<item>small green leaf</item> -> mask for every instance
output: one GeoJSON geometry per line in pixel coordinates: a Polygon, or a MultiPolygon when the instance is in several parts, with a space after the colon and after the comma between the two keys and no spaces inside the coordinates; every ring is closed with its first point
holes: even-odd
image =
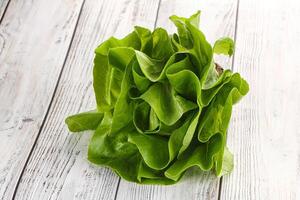
{"type": "Polygon", "coordinates": [[[65,123],[67,124],[68,128],[71,132],[78,132],[88,130],[96,130],[96,129],[102,120],[103,118],[103,113],[100,113],[96,111],[88,111],[90,112],[86,112],[70,116],[65,119],[65,123]]]}
{"type": "Polygon", "coordinates": [[[213,48],[214,53],[218,54],[222,54],[231,56],[233,54],[234,50],[234,42],[231,38],[225,37],[223,38],[221,38],[216,41],[213,48]]]}

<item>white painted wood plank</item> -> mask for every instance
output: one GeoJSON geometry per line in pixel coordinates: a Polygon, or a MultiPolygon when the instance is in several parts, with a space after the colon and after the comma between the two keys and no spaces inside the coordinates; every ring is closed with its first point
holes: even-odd
{"type": "MultiPolygon", "coordinates": [[[[198,10],[202,10],[201,18],[200,22],[201,28],[206,35],[208,40],[213,43],[217,38],[224,36],[234,36],[236,11],[237,1],[235,0],[220,1],[216,0],[204,1],[200,2],[197,0],[162,0],[157,21],[157,26],[166,28],[168,31],[175,32],[175,27],[168,18],[171,15],[176,14],[180,16],[189,16],[198,10]]],[[[172,200],[193,199],[218,199],[219,179],[214,175],[210,173],[205,173],[201,172],[197,169],[192,169],[178,184],[171,186],[152,186],[150,185],[142,186],[121,180],[117,197],[118,200],[136,199],[147,199],[164,200],[168,199],[172,200]]],[[[217,57],[216,61],[226,68],[230,68],[231,64],[231,60],[223,57],[217,57]]]]}
{"type": "Polygon", "coordinates": [[[158,0],[141,0],[137,1],[133,0],[106,0],[100,1],[86,0],[81,15],[68,58],[61,77],[49,114],[31,157],[25,170],[16,194],[16,199],[63,199],[88,199],[92,200],[97,199],[103,199],[108,200],[114,198],[119,178],[109,170],[104,168],[94,166],[87,161],[87,146],[91,135],[86,133],[84,134],[75,134],[71,135],[64,123],[65,117],[72,114],[96,108],[95,107],[94,97],[92,85],[92,73],[94,50],[102,41],[108,38],[112,35],[123,36],[133,30],[133,26],[137,24],[152,28],[153,27],[158,6],[158,0]]]}
{"type": "Polygon", "coordinates": [[[0,0],[0,21],[3,16],[5,10],[8,4],[9,0],[0,0]]]}
{"type": "Polygon", "coordinates": [[[4,18],[0,26],[0,94],[1,99],[0,106],[0,195],[1,199],[8,199],[12,196],[19,177],[39,130],[49,104],[73,34],[74,30],[82,4],[82,0],[52,0],[51,3],[47,0],[33,1],[19,0],[10,2],[4,18]]]}
{"type": "Polygon", "coordinates": [[[300,17],[300,2],[296,0],[263,1],[259,0],[241,0],[239,8],[237,38],[237,45],[234,64],[235,71],[239,71],[248,81],[250,85],[250,93],[235,109],[231,123],[230,134],[228,135],[229,145],[235,156],[235,168],[230,176],[224,177],[222,185],[221,199],[263,200],[267,199],[278,200],[291,200],[300,199],[300,131],[299,127],[300,121],[300,81],[299,77],[300,71],[300,64],[297,59],[299,57],[300,31],[299,21],[300,17]]]}

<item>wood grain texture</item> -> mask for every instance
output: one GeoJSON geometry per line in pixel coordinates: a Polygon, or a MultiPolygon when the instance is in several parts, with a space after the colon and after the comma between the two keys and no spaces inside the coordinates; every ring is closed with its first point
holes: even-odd
{"type": "MultiPolygon", "coordinates": [[[[200,27],[207,37],[208,40],[213,44],[214,41],[220,37],[227,36],[234,37],[237,0],[220,1],[216,0],[207,1],[189,0],[184,1],[178,0],[162,0],[159,10],[157,22],[157,26],[165,28],[171,32],[175,32],[175,27],[169,19],[169,16],[176,14],[182,16],[189,16],[198,10],[202,10],[200,27]]],[[[188,171],[185,177],[177,184],[173,186],[142,186],[121,180],[117,197],[118,200],[136,199],[145,199],[164,200],[168,199],[172,200],[193,199],[218,199],[219,184],[219,180],[214,174],[201,172],[197,169],[193,169],[188,171]]],[[[216,61],[221,64],[225,68],[231,68],[231,59],[223,57],[216,57],[216,61]]]]}
{"type": "Polygon", "coordinates": [[[35,1],[19,0],[17,1],[11,1],[0,26],[0,97],[1,97],[0,110],[0,198],[5,199],[10,199],[13,194],[18,179],[37,136],[44,117],[46,113],[68,49],[74,30],[82,4],[81,0],[77,1],[69,0],[52,0],[50,5],[48,0],[35,1]]]}
{"type": "Polygon", "coordinates": [[[133,30],[133,25],[139,24],[153,29],[153,27],[158,6],[158,0],[141,0],[137,1],[133,0],[104,0],[100,1],[86,0],[78,24],[70,51],[47,119],[38,139],[27,166],[25,170],[16,193],[16,199],[64,199],[91,199],[89,200],[100,199],[108,200],[114,198],[118,183],[119,178],[109,170],[102,167],[97,167],[87,162],[87,147],[91,135],[86,133],[82,134],[70,134],[63,120],[69,115],[95,108],[95,104],[92,83],[92,73],[94,50],[100,43],[112,35],[123,36],[133,30]]]}
{"type": "Polygon", "coordinates": [[[263,200],[267,199],[278,200],[291,200],[300,199],[300,131],[299,127],[300,121],[300,81],[299,77],[300,71],[300,64],[296,58],[299,58],[300,30],[299,22],[300,16],[300,2],[295,0],[262,1],[258,0],[241,0],[239,7],[237,38],[237,45],[234,64],[234,69],[242,74],[250,84],[250,93],[236,107],[231,121],[229,138],[229,145],[235,157],[235,168],[230,176],[224,177],[222,186],[221,199],[263,200]]]}
{"type": "Polygon", "coordinates": [[[9,0],[0,0],[0,23],[2,19],[5,12],[7,6],[9,2],[9,0]]]}

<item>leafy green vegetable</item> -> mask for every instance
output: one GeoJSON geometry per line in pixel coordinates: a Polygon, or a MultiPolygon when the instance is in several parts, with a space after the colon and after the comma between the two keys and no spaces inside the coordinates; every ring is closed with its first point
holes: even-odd
{"type": "Polygon", "coordinates": [[[192,166],[196,166],[205,171],[213,169],[218,177],[230,172],[233,167],[233,156],[226,146],[226,136],[232,110],[232,105],[239,101],[250,90],[247,82],[237,73],[227,70],[219,72],[213,58],[213,53],[231,56],[235,47],[231,38],[222,38],[216,41],[213,48],[207,41],[198,26],[200,11],[188,18],[173,16],[169,17],[178,28],[178,32],[170,36],[163,28],[157,28],[152,32],[144,27],[135,27],[135,30],[123,39],[117,39],[112,37],[95,49],[94,69],[93,73],[94,79],[93,85],[97,104],[97,110],[69,116],[66,120],[69,130],[73,132],[88,130],[94,131],[88,150],[88,159],[93,163],[109,167],[118,175],[129,181],[147,184],[174,184],[183,176],[184,172],[192,166]]]}

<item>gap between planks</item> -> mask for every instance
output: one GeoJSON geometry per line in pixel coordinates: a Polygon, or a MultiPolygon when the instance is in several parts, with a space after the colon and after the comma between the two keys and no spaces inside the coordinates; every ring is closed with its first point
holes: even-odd
{"type": "MultiPolygon", "coordinates": [[[[234,44],[236,48],[237,42],[236,44],[237,40],[237,36],[238,24],[239,6],[239,1],[241,0],[237,0],[236,7],[235,25],[234,35],[233,39],[235,44],[234,44]]],[[[218,197],[218,198],[216,199],[221,200],[221,193],[222,187],[223,177],[221,177],[219,182],[218,197]]],[[[233,72],[234,68],[234,63],[235,57],[235,53],[234,53],[232,58],[231,65],[231,69],[233,72]]]]}
{"type": "Polygon", "coordinates": [[[1,24],[6,12],[10,2],[10,0],[5,0],[1,2],[0,5],[0,24],[1,24]]]}
{"type": "MultiPolygon", "coordinates": [[[[72,42],[73,44],[74,37],[78,24],[82,11],[82,10],[84,6],[85,0],[83,0],[80,9],[77,19],[72,35],[64,61],[61,69],[53,92],[51,96],[51,99],[49,104],[45,115],[42,121],[42,123],[30,151],[25,163],[22,169],[22,171],[18,179],[16,186],[15,186],[13,195],[12,199],[15,199],[16,193],[25,169],[31,156],[33,151],[35,147],[41,132],[42,132],[43,129],[46,121],[48,117],[53,101],[55,95],[60,81],[61,77],[63,71],[69,54],[71,48],[72,42]]],[[[6,8],[5,10],[5,12],[7,8],[9,3],[8,3],[6,8]]]]}

